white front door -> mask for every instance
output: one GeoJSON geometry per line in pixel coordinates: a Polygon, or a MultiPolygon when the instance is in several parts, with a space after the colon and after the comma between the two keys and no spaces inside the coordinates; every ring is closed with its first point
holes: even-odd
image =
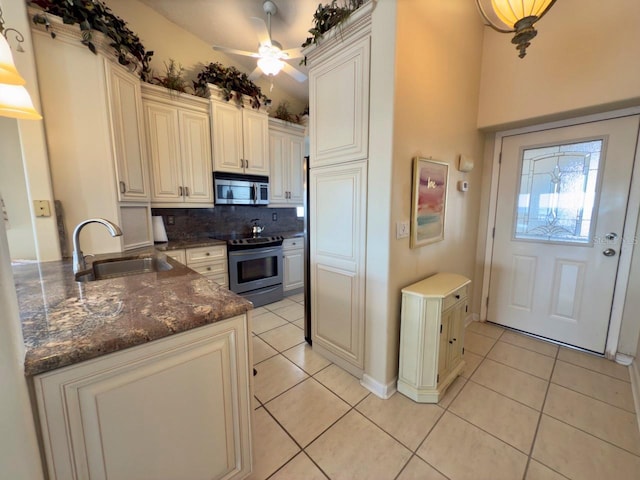
{"type": "Polygon", "coordinates": [[[631,248],[622,236],[640,117],[637,115],[530,133],[503,137],[487,319],[493,322],[596,352],[604,353],[609,322],[620,248],[631,248]]]}

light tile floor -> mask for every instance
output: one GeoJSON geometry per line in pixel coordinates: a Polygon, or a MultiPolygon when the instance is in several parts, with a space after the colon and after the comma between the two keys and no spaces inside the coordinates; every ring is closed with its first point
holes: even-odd
{"type": "Polygon", "coordinates": [[[640,479],[640,438],[627,368],[606,360],[511,332],[490,324],[472,323],[465,331],[465,372],[451,386],[439,404],[418,404],[398,393],[384,401],[362,388],[357,379],[313,352],[305,342],[302,328],[303,308],[302,294],[254,310],[254,362],[259,374],[255,377],[254,470],[249,479],[298,480],[332,479],[403,480],[563,480],[640,479]]]}

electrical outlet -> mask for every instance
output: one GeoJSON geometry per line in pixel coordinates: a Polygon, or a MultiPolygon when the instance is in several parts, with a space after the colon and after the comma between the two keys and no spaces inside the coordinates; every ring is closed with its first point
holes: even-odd
{"type": "Polygon", "coordinates": [[[174,225],[175,223],[175,219],[174,215],[167,215],[167,225],[174,225]]]}
{"type": "Polygon", "coordinates": [[[49,201],[45,200],[33,200],[35,216],[38,217],[51,217],[51,211],[49,201]]]}
{"type": "Polygon", "coordinates": [[[396,223],[396,238],[399,239],[409,237],[409,222],[407,221],[401,221],[396,223]]]}
{"type": "Polygon", "coordinates": [[[273,212],[272,215],[272,221],[277,221],[277,212],[273,212]]]}

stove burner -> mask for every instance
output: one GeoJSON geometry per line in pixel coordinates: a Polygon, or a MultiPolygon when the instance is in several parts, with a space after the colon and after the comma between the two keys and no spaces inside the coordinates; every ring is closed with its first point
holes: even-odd
{"type": "Polygon", "coordinates": [[[277,246],[283,245],[282,244],[284,237],[280,236],[253,237],[249,236],[243,237],[238,237],[233,235],[229,236],[221,236],[211,237],[226,241],[229,250],[236,250],[254,248],[277,246]]]}

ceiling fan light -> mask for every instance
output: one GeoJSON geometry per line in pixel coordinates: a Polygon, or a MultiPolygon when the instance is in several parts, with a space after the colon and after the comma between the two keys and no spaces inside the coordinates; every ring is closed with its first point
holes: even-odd
{"type": "Polygon", "coordinates": [[[32,101],[28,92],[24,86],[14,85],[0,84],[0,116],[23,119],[42,119],[41,115],[35,110],[32,101]]]}
{"type": "Polygon", "coordinates": [[[24,85],[25,81],[19,73],[15,66],[10,47],[5,37],[0,33],[0,84],[24,85]]]}
{"type": "Polygon", "coordinates": [[[270,57],[260,58],[257,62],[257,64],[263,72],[264,74],[269,75],[273,75],[273,76],[277,75],[284,66],[284,62],[276,58],[270,57]]]}

